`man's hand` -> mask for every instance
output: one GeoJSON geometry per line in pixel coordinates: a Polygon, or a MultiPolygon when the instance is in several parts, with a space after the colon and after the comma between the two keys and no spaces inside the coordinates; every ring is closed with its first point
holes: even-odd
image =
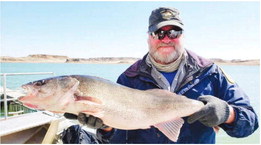
{"type": "Polygon", "coordinates": [[[95,129],[105,129],[106,131],[106,128],[110,128],[108,126],[104,125],[102,120],[98,118],[91,115],[87,115],[83,113],[79,113],[78,116],[73,114],[68,113],[64,113],[64,117],[68,119],[77,119],[81,124],[86,125],[87,125],[87,127],[95,129]]]}
{"type": "Polygon", "coordinates": [[[228,104],[224,101],[220,99],[213,96],[207,95],[209,96],[200,96],[198,99],[198,100],[203,102],[205,105],[202,109],[195,113],[191,115],[188,119],[188,123],[193,123],[198,120],[199,121],[206,126],[211,127],[213,127],[221,124],[224,123],[229,119],[230,115],[230,108],[228,104]]]}

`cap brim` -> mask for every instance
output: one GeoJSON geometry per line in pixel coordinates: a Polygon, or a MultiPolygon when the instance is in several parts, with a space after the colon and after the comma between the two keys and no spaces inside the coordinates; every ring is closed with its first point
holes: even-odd
{"type": "Polygon", "coordinates": [[[169,20],[171,21],[166,21],[156,24],[158,25],[153,25],[149,27],[149,32],[154,32],[158,30],[159,28],[169,25],[177,26],[181,28],[183,31],[183,25],[179,23],[180,22],[173,20],[169,20]]]}

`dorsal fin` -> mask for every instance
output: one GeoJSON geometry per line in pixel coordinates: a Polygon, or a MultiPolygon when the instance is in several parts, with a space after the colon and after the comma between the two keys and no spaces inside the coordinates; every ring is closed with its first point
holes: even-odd
{"type": "Polygon", "coordinates": [[[161,123],[155,125],[153,125],[157,128],[166,136],[171,140],[175,142],[178,140],[178,137],[180,133],[180,130],[184,122],[185,121],[181,118],[176,118],[176,119],[161,123]]]}

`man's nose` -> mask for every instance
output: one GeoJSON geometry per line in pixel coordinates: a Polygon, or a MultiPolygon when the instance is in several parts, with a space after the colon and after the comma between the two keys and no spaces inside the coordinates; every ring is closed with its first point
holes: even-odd
{"type": "Polygon", "coordinates": [[[165,36],[161,41],[164,43],[170,43],[171,41],[171,40],[166,34],[165,36]]]}

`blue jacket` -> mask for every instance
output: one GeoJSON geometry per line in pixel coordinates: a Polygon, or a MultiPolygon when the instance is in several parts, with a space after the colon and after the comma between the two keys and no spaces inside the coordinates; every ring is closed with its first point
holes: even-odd
{"type": "MultiPolygon", "coordinates": [[[[184,66],[186,75],[182,82],[175,93],[185,96],[189,98],[196,99],[202,95],[212,95],[228,102],[234,109],[236,114],[236,118],[234,123],[230,125],[224,124],[219,125],[227,134],[233,137],[245,137],[253,133],[258,127],[258,123],[257,116],[249,102],[249,98],[237,84],[228,79],[221,69],[215,64],[208,60],[198,56],[192,52],[187,50],[188,55],[186,63],[184,66]]],[[[139,130],[125,130],[113,129],[113,131],[106,133],[100,130],[97,130],[97,134],[103,141],[111,143],[162,143],[174,143],[165,136],[156,128],[153,127],[145,130],[137,129],[139,130]]],[[[156,82],[151,75],[151,67],[146,64],[145,60],[146,56],[143,59],[138,61],[127,69],[118,79],[117,83],[133,88],[143,90],[157,88],[161,88],[156,82]]],[[[192,124],[188,124],[185,116],[185,123],[181,129],[178,141],[175,143],[215,143],[215,133],[213,129],[205,126],[198,121],[192,124]]]]}

